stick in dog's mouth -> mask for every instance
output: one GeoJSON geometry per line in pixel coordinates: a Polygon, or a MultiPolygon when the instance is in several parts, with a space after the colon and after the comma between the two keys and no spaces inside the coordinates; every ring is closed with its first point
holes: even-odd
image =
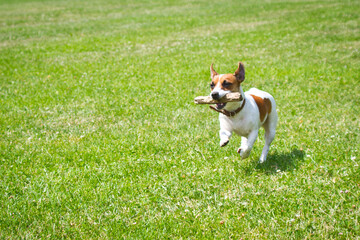
{"type": "MultiPolygon", "coordinates": [[[[244,100],[240,92],[232,92],[234,93],[229,93],[227,94],[222,98],[218,100],[214,100],[211,96],[199,96],[194,99],[194,102],[197,104],[219,104],[219,106],[216,106],[220,108],[220,104],[228,102],[236,102],[244,100]]],[[[225,105],[221,107],[223,108],[224,106],[225,108],[225,105]]]]}

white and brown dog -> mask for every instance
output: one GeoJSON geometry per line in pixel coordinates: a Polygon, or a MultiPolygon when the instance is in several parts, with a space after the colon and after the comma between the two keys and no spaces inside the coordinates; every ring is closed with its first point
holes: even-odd
{"type": "Polygon", "coordinates": [[[218,74],[214,69],[212,64],[210,68],[212,82],[211,83],[211,92],[210,96],[215,100],[219,100],[228,93],[233,92],[240,92],[242,97],[240,102],[232,102],[216,104],[216,107],[210,106],[213,110],[220,112],[219,116],[220,126],[220,146],[223,147],[227,145],[233,132],[241,136],[241,145],[238,149],[238,152],[242,158],[247,158],[250,154],[253,145],[257,138],[260,127],[265,128],[265,144],[259,162],[262,163],[266,160],[270,145],[275,136],[277,122],[278,118],[276,110],[276,104],[274,99],[269,93],[253,88],[244,93],[240,84],[245,80],[245,73],[244,66],[240,61],[238,67],[234,74],[218,74]]]}

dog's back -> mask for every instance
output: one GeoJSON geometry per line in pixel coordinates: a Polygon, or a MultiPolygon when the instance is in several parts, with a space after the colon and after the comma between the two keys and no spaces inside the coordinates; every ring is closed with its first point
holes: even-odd
{"type": "Polygon", "coordinates": [[[277,120],[276,105],[274,97],[270,94],[266,92],[260,90],[256,88],[251,88],[251,89],[245,92],[245,97],[246,96],[250,99],[254,100],[259,110],[260,116],[260,122],[263,124],[267,123],[267,119],[271,119],[276,120],[274,119],[275,117],[277,122],[277,120]]]}

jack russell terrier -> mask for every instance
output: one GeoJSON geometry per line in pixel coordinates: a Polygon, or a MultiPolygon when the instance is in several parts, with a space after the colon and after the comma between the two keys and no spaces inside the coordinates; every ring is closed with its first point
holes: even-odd
{"type": "Polygon", "coordinates": [[[276,128],[278,117],[276,110],[276,104],[274,98],[269,93],[253,88],[244,93],[240,84],[245,80],[245,73],[244,66],[240,61],[238,67],[234,74],[218,74],[214,69],[212,64],[210,68],[212,82],[211,83],[211,92],[210,96],[215,100],[219,100],[228,93],[233,92],[240,92],[241,96],[241,102],[235,102],[221,103],[209,107],[211,108],[219,113],[220,129],[219,133],[220,137],[220,146],[223,147],[227,145],[233,132],[241,136],[241,145],[237,151],[243,159],[248,157],[257,138],[260,127],[265,128],[265,144],[259,162],[262,163],[266,160],[270,145],[275,136],[276,128]]]}

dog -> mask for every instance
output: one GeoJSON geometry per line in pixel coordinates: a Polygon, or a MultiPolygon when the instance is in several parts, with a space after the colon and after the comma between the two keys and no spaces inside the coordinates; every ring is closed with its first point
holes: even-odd
{"type": "Polygon", "coordinates": [[[259,161],[261,163],[265,162],[268,154],[270,145],[275,136],[278,117],[276,109],[276,104],[273,96],[268,93],[255,88],[252,88],[248,91],[244,93],[241,85],[245,78],[245,71],[243,63],[239,62],[238,67],[234,74],[218,74],[214,69],[212,63],[210,67],[211,78],[212,80],[210,85],[211,89],[210,95],[212,99],[219,100],[228,93],[233,92],[239,92],[241,95],[241,101],[239,102],[217,103],[216,107],[210,106],[213,110],[219,112],[220,129],[219,133],[220,137],[220,146],[223,147],[228,144],[233,132],[241,136],[241,144],[237,151],[240,155],[242,159],[249,157],[250,153],[257,138],[260,127],[263,127],[265,131],[265,145],[263,148],[259,161]]]}

